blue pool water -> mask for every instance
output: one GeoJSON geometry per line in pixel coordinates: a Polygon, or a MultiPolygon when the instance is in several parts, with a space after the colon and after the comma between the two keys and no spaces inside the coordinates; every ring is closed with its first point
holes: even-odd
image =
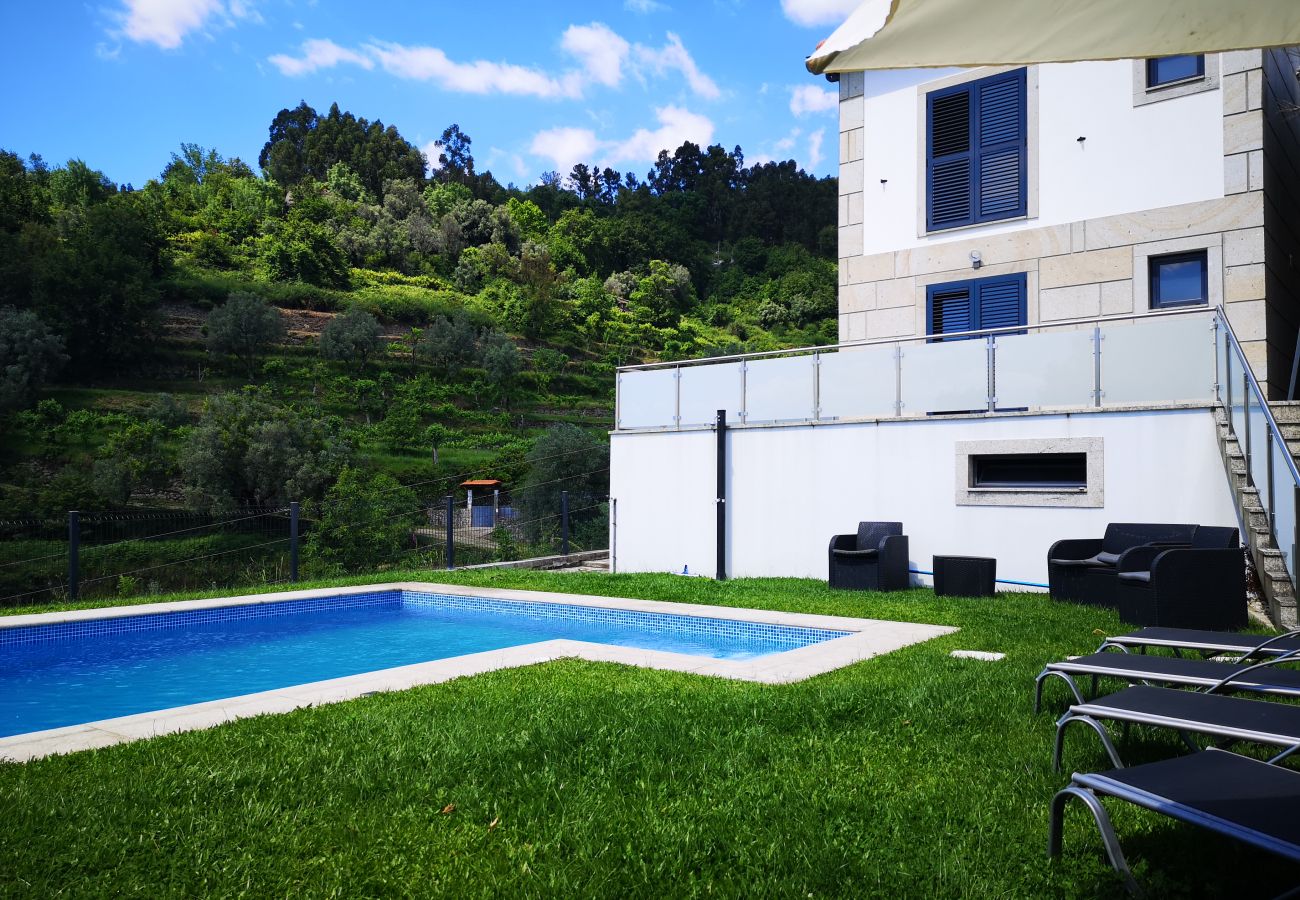
{"type": "Polygon", "coordinates": [[[574,605],[506,601],[414,592],[386,592],[0,630],[0,737],[246,694],[432,660],[562,638],[736,660],[750,659],[842,636],[847,632],[747,623],[721,619],[604,609],[574,605]]]}

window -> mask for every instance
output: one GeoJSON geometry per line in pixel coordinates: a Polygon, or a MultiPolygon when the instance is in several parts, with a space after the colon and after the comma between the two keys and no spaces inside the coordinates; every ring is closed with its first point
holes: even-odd
{"type": "Polygon", "coordinates": [[[1150,257],[1148,262],[1150,283],[1149,294],[1149,305],[1151,309],[1159,309],[1208,303],[1208,274],[1207,251],[1200,250],[1191,252],[1150,257]]]}
{"type": "MultiPolygon", "coordinates": [[[[1021,326],[1026,325],[1026,273],[931,285],[927,287],[927,333],[934,336],[985,329],[1021,326]]],[[[946,340],[964,340],[974,336],[967,335],[946,340]]],[[[932,343],[946,339],[941,337],[932,337],[932,343]]]]}
{"type": "Polygon", "coordinates": [[[1019,69],[926,94],[926,229],[932,231],[1022,216],[1027,214],[1026,69],[1019,69]]]}
{"type": "Polygon", "coordinates": [[[975,455],[970,456],[970,487],[978,489],[1045,490],[1085,490],[1087,486],[1087,452],[1071,452],[1067,453],[1022,453],[975,455]]]}
{"type": "Polygon", "coordinates": [[[1204,77],[1205,73],[1205,56],[1199,55],[1180,55],[1148,59],[1146,63],[1146,80],[1148,89],[1204,77]]]}

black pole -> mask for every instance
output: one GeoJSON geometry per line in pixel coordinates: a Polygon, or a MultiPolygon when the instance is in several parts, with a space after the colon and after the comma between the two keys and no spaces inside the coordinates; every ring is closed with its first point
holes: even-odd
{"type": "Polygon", "coordinates": [[[298,583],[299,543],[299,522],[300,506],[299,502],[291,502],[289,507],[290,517],[289,521],[290,553],[290,583],[298,583]]]}
{"type": "Polygon", "coordinates": [[[450,570],[454,568],[454,499],[452,495],[446,495],[445,500],[446,528],[446,542],[445,547],[446,569],[450,570]]]}
{"type": "Polygon", "coordinates": [[[74,601],[78,599],[79,591],[79,548],[80,538],[79,511],[68,511],[68,532],[69,536],[68,559],[68,584],[69,598],[74,601]]]}
{"type": "Polygon", "coordinates": [[[726,469],[727,465],[726,444],[726,410],[718,410],[716,424],[717,454],[717,465],[716,511],[717,516],[716,539],[716,580],[727,580],[726,565],[726,469]]]}
{"type": "Polygon", "coordinates": [[[569,500],[567,491],[561,491],[561,554],[565,556],[569,555],[569,500]]]}

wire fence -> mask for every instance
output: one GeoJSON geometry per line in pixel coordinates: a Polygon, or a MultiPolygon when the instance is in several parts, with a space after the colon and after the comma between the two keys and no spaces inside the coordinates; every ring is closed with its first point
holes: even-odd
{"type": "MultiPolygon", "coordinates": [[[[71,513],[64,520],[0,520],[0,606],[28,606],[116,596],[124,598],[186,591],[289,584],[301,579],[418,568],[440,569],[576,552],[608,546],[607,465],[506,491],[417,496],[417,506],[411,507],[408,494],[383,493],[358,500],[339,499],[269,508],[246,508],[223,515],[162,511],[71,513]]],[[[447,487],[452,477],[419,483],[422,488],[447,487]]]]}

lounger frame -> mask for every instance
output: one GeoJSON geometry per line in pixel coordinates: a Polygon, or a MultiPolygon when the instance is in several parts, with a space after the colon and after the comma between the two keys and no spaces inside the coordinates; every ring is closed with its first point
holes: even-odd
{"type": "MultiPolygon", "coordinates": [[[[1048,855],[1053,858],[1061,854],[1064,812],[1069,799],[1078,799],[1090,811],[1098,828],[1111,865],[1121,876],[1129,890],[1137,895],[1140,891],[1126,860],[1108,813],[1101,801],[1102,796],[1109,796],[1240,841],[1300,863],[1300,846],[1290,842],[1181,803],[1178,799],[1155,794],[1118,781],[1104,773],[1094,774],[1074,773],[1069,785],[1054,796],[1050,814],[1048,855]]],[[[1284,893],[1285,897],[1295,896],[1298,889],[1284,893]]],[[[1219,753],[1224,751],[1210,749],[1204,752],[1219,753]]]]}

